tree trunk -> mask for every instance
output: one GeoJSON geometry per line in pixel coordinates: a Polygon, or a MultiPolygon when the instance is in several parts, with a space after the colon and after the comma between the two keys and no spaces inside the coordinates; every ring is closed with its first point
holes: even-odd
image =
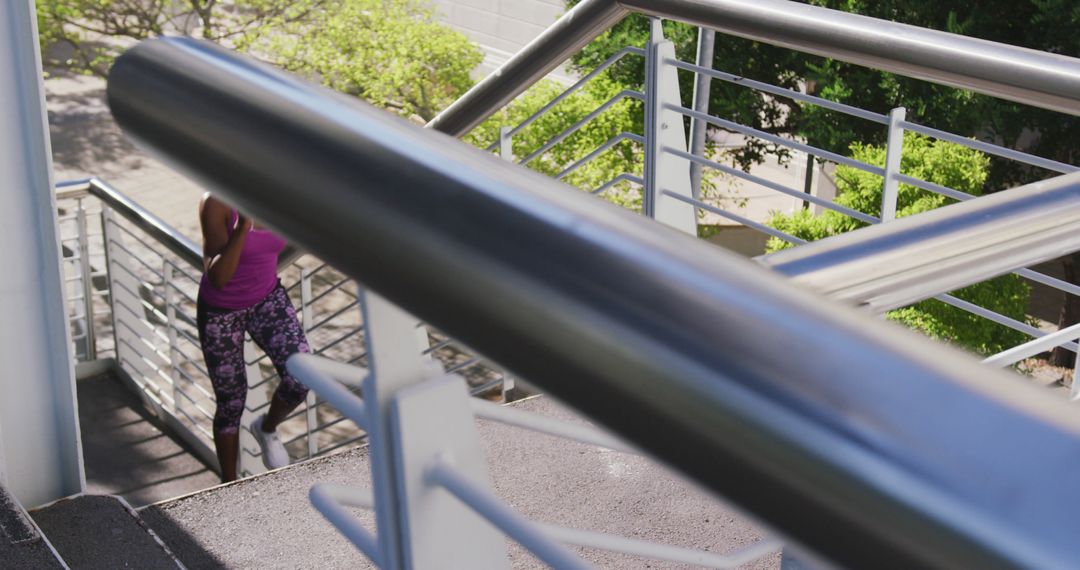
{"type": "MultiPolygon", "coordinates": [[[[1080,322],[1080,297],[1067,293],[1063,293],[1064,297],[1063,304],[1058,322],[1059,330],[1080,322]]],[[[1078,275],[1080,267],[1080,251],[1071,255],[1063,260],[1064,278],[1068,283],[1078,284],[1078,275]]],[[[1074,353],[1062,347],[1055,347],[1052,352],[1050,360],[1050,365],[1070,368],[1074,366],[1076,357],[1074,353]]]]}

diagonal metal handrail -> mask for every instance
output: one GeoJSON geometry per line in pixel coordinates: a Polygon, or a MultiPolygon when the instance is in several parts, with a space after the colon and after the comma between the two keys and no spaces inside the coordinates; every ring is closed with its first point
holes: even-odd
{"type": "Polygon", "coordinates": [[[1080,173],[1073,173],[878,225],[835,236],[758,258],[761,263],[832,298],[868,306],[873,311],[880,312],[900,307],[1025,267],[1080,250],[1080,173]]]}
{"type": "Polygon", "coordinates": [[[1080,420],[1068,405],[944,346],[801,290],[775,273],[542,176],[215,46],[185,37],[146,41],[115,62],[107,93],[115,119],[129,134],[238,205],[412,313],[495,360],[683,473],[736,502],[788,536],[840,564],[858,567],[1065,567],[1080,559],[1080,545],[1071,534],[1080,524],[1080,487],[1039,485],[1030,473],[1080,471],[1080,420]]]}
{"type": "Polygon", "coordinates": [[[783,0],[583,0],[511,59],[433,119],[427,126],[454,136],[462,136],[563,63],[569,57],[631,12],[687,22],[737,36],[1003,98],[1034,106],[1080,115],[1080,63],[1079,59],[783,0]]]}

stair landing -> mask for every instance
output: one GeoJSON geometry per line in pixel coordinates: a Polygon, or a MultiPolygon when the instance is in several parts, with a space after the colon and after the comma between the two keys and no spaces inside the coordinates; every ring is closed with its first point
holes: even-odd
{"type": "MultiPolygon", "coordinates": [[[[478,425],[496,493],[517,511],[536,520],[724,554],[762,539],[764,533],[732,510],[645,459],[481,420],[478,425]]],[[[373,568],[371,564],[311,507],[307,494],[312,485],[322,482],[371,487],[370,470],[365,447],[301,464],[142,509],[140,515],[188,568],[373,568]]],[[[586,560],[602,568],[688,568],[688,566],[581,548],[575,548],[586,560]]],[[[544,397],[516,403],[516,407],[569,421],[585,423],[579,417],[544,397]]],[[[518,545],[510,543],[509,552],[512,568],[540,568],[545,567],[518,545]]],[[[756,569],[779,568],[781,556],[773,554],[743,567],[756,569]]],[[[373,512],[357,509],[354,514],[369,530],[374,528],[373,512]]]]}

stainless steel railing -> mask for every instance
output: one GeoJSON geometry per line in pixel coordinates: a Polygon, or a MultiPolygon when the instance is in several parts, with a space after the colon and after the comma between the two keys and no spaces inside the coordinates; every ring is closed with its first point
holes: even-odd
{"type": "Polygon", "coordinates": [[[1080,421],[1065,405],[948,349],[802,291],[770,272],[549,180],[203,42],[174,38],[145,42],[116,62],[109,83],[109,104],[123,129],[252,214],[426,321],[469,344],[715,492],[726,495],[793,539],[841,565],[907,567],[1066,566],[1080,555],[1070,533],[1077,522],[1080,491],[1032,484],[1030,473],[1079,469],[1080,421]]]}
{"type": "Polygon", "coordinates": [[[627,14],[635,12],[711,28],[721,32],[991,95],[1035,106],[1080,115],[1080,64],[1075,59],[923,28],[782,0],[584,0],[494,73],[433,119],[427,126],[460,137],[484,120],[627,14]]]}
{"type": "MultiPolygon", "coordinates": [[[[861,266],[830,267],[835,252],[815,270],[815,276],[801,275],[799,280],[830,296],[871,304],[879,312],[932,297],[998,325],[1038,338],[1047,334],[1024,319],[999,313],[947,293],[959,287],[1011,271],[1026,279],[1072,295],[1080,294],[1080,286],[1016,264],[1027,258],[1030,262],[1042,261],[1076,249],[1068,229],[1067,212],[1043,209],[1045,234],[1039,239],[1022,217],[1031,214],[1026,205],[1009,216],[1022,230],[1027,241],[1012,240],[1013,236],[997,230],[982,243],[965,241],[961,232],[953,234],[953,248],[940,248],[928,256],[912,256],[909,250],[893,252],[888,272],[869,273],[870,266],[882,267],[879,255],[901,234],[913,235],[913,221],[889,230],[878,229],[848,239],[844,251],[857,250],[870,262],[861,266]],[[878,295],[892,296],[889,305],[857,296],[867,294],[867,280],[873,280],[878,295]],[[913,281],[916,271],[923,278],[933,275],[934,280],[913,281]],[[905,279],[900,272],[901,265],[911,272],[905,279]],[[872,238],[876,245],[873,253],[867,245],[872,238]],[[1018,253],[1020,259],[1008,255],[1009,251],[1018,253]],[[1066,224],[1052,229],[1048,224],[1066,224]]],[[[1074,172],[1080,168],[989,143],[969,139],[906,120],[902,107],[884,115],[664,56],[650,67],[651,51],[631,45],[619,51],[520,123],[504,126],[488,149],[524,166],[556,155],[564,141],[610,111],[607,107],[622,97],[644,100],[648,94],[625,90],[594,111],[566,121],[573,123],[553,137],[526,148],[515,142],[528,135],[538,120],[554,112],[569,113],[571,108],[560,106],[610,66],[629,57],[644,56],[646,69],[661,76],[666,66],[841,113],[878,124],[889,133],[889,154],[901,155],[905,131],[916,132],[991,155],[1042,169],[1048,176],[1074,172]],[[511,149],[518,146],[517,157],[511,149]]],[[[881,177],[887,191],[882,193],[881,218],[848,208],[781,180],[770,179],[722,163],[719,157],[695,155],[674,146],[663,146],[662,152],[721,176],[725,176],[790,197],[792,204],[802,201],[871,224],[894,221],[900,184],[961,201],[971,200],[974,195],[903,173],[897,160],[878,166],[681,106],[679,99],[664,102],[663,109],[748,136],[764,139],[793,153],[805,154],[881,177]]],[[[718,216],[796,245],[805,241],[748,216],[714,198],[697,196],[693,188],[648,188],[641,170],[622,172],[598,186],[578,182],[579,188],[599,195],[627,185],[614,201],[625,202],[625,192],[641,192],[645,199],[675,201],[691,207],[697,215],[682,222],[683,230],[692,231],[705,215],[718,216]]],[[[637,153],[645,154],[648,127],[644,134],[611,130],[609,140],[569,163],[554,177],[564,179],[621,145],[633,145],[637,153]]],[[[820,252],[837,247],[832,239],[811,247],[767,256],[761,260],[767,266],[813,257],[825,259],[820,252]]],[[[1035,199],[1031,197],[993,210],[997,213],[1035,199]]],[[[990,212],[989,201],[973,207],[969,211],[990,212]]],[[[1068,188],[1059,188],[1057,198],[1067,200],[1068,188]]],[[[1070,339],[1061,346],[1076,351],[1076,344],[1070,339]]]]}

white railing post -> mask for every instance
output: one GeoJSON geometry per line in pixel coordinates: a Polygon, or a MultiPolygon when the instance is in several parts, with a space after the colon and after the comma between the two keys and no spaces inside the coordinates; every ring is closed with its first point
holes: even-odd
{"type": "Polygon", "coordinates": [[[899,181],[898,177],[901,172],[901,164],[903,149],[904,130],[902,126],[906,116],[906,109],[898,106],[890,111],[889,116],[886,159],[884,167],[884,174],[881,213],[881,222],[892,221],[896,217],[899,181]]]}
{"type": "Polygon", "coordinates": [[[1075,401],[1080,401],[1080,350],[1078,350],[1075,357],[1071,389],[1070,392],[1070,400],[1075,401]]]}
{"type": "Polygon", "coordinates": [[[421,356],[426,343],[417,336],[417,319],[370,291],[360,290],[370,366],[363,388],[373,480],[379,547],[384,568],[507,568],[504,538],[470,510],[427,479],[426,469],[442,454],[451,453],[456,466],[487,483],[486,466],[474,435],[462,426],[475,430],[467,389],[460,377],[444,375],[435,360],[421,356]]]}
{"type": "MultiPolygon", "coordinates": [[[[712,69],[714,56],[715,30],[699,26],[696,63],[700,67],[712,69]]],[[[693,98],[693,109],[700,113],[709,114],[709,109],[711,97],[711,76],[704,74],[698,74],[695,79],[693,98]]],[[[691,121],[691,154],[704,157],[708,125],[705,121],[695,117],[691,121]]],[[[690,166],[691,172],[691,190],[695,199],[701,199],[701,193],[703,165],[692,162],[690,166]]]]}
{"type": "Polygon", "coordinates": [[[689,198],[694,196],[690,178],[690,161],[664,151],[668,148],[687,153],[687,143],[682,114],[668,108],[681,106],[677,69],[664,61],[675,58],[674,46],[671,42],[664,39],[661,20],[653,19],[648,48],[646,53],[645,152],[644,177],[643,214],[665,224],[692,235],[697,234],[696,210],[692,205],[664,195],[669,192],[689,198]]]}
{"type": "Polygon", "coordinates": [[[0,5],[0,108],[0,171],[4,178],[0,199],[0,241],[3,245],[0,308],[0,359],[9,371],[0,376],[0,480],[17,500],[29,508],[85,490],[69,323],[51,167],[51,152],[34,2],[30,0],[8,0],[0,5]]]}
{"type": "Polygon", "coordinates": [[[164,258],[162,270],[165,306],[167,336],[169,345],[169,375],[172,381],[173,413],[179,416],[182,411],[182,389],[178,363],[179,355],[177,344],[176,296],[174,291],[175,283],[175,273],[173,265],[169,259],[164,258]]]}
{"type": "Polygon", "coordinates": [[[85,352],[85,357],[88,362],[97,358],[92,269],[90,259],[87,217],[83,198],[78,198],[76,216],[78,239],[78,246],[80,261],[80,269],[84,307],[84,320],[86,325],[85,352]]]}
{"type": "MultiPolygon", "coordinates": [[[[308,343],[312,342],[308,336],[311,332],[314,321],[313,316],[311,270],[304,268],[300,268],[301,310],[301,324],[305,337],[308,337],[308,343]]],[[[305,402],[305,417],[307,437],[308,458],[314,457],[319,452],[318,437],[316,432],[318,425],[318,417],[316,405],[318,396],[313,392],[309,392],[305,402]]]]}
{"type": "Polygon", "coordinates": [[[500,127],[499,136],[499,144],[500,158],[507,161],[513,161],[513,141],[511,133],[513,127],[504,126],[500,127]]]}

